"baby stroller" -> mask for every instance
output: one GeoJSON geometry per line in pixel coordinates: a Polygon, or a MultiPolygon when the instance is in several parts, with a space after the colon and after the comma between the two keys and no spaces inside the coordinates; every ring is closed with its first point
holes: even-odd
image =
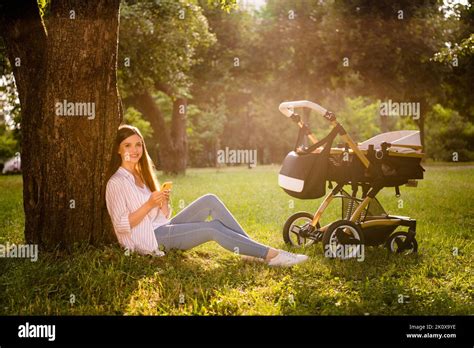
{"type": "Polygon", "coordinates": [[[356,257],[364,250],[364,246],[385,245],[390,252],[407,254],[417,252],[418,246],[416,239],[416,220],[403,216],[396,216],[387,214],[375,196],[383,187],[394,187],[397,195],[400,196],[399,185],[416,186],[416,179],[423,179],[424,170],[420,164],[423,155],[418,131],[397,131],[380,134],[357,145],[336,118],[333,113],[310,101],[293,101],[280,104],[279,109],[284,115],[290,118],[300,127],[295,149],[289,153],[284,160],[278,178],[279,186],[291,196],[300,199],[314,199],[322,197],[326,194],[326,181],[330,191],[314,214],[306,212],[299,212],[289,217],[284,225],[283,234],[284,241],[288,244],[296,246],[307,246],[321,240],[326,257],[343,259],[356,257]],[[299,108],[311,108],[331,123],[332,129],[326,137],[318,141],[309,128],[293,110],[299,108]],[[341,220],[320,227],[320,218],[333,199],[340,199],[342,208],[341,220]],[[344,143],[332,149],[333,141],[338,134],[344,143]],[[307,146],[301,144],[306,135],[311,141],[313,145],[307,146]],[[352,190],[351,195],[343,189],[345,185],[350,185],[352,190]],[[406,231],[394,231],[400,226],[406,227],[406,231]],[[357,196],[360,187],[362,196],[357,196]]]}

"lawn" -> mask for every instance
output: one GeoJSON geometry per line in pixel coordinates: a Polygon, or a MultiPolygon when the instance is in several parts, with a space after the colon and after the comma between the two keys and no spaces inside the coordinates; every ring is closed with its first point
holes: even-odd
{"type": "MultiPolygon", "coordinates": [[[[402,196],[397,198],[393,189],[385,189],[377,196],[389,214],[412,216],[418,220],[417,235],[419,253],[415,255],[389,255],[383,247],[366,248],[365,261],[324,259],[320,243],[302,250],[311,257],[308,262],[290,269],[270,268],[263,264],[241,260],[238,255],[228,252],[211,242],[187,252],[174,251],[161,258],[126,254],[116,245],[100,248],[78,247],[72,255],[56,253],[41,253],[37,262],[24,259],[0,258],[0,315],[82,315],[304,315],[451,315],[474,314],[473,294],[474,166],[429,165],[417,188],[402,187],[402,196]]],[[[173,204],[175,212],[201,195],[213,192],[223,200],[247,232],[257,240],[275,247],[288,249],[283,243],[281,231],[286,218],[297,211],[315,211],[321,200],[307,201],[294,200],[277,186],[278,166],[260,166],[256,168],[192,169],[184,176],[170,178],[159,176],[161,181],[168,179],[174,181],[173,204]]],[[[1,176],[0,181],[0,243],[23,243],[22,176],[1,176]]],[[[323,224],[336,219],[340,208],[335,206],[324,217],[323,224]]]]}

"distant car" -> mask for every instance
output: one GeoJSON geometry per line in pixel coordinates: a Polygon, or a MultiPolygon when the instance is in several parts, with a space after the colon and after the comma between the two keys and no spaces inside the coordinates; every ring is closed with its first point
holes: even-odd
{"type": "Polygon", "coordinates": [[[16,157],[11,158],[5,162],[2,172],[4,174],[21,173],[21,158],[19,154],[18,153],[16,157]]]}

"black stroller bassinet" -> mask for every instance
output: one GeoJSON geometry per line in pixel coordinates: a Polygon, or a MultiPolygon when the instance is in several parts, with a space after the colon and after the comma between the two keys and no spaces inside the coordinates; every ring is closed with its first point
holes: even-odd
{"type": "Polygon", "coordinates": [[[366,155],[372,165],[368,170],[351,149],[343,148],[331,148],[335,133],[330,133],[328,137],[308,148],[298,148],[288,154],[284,160],[279,175],[279,185],[291,196],[301,199],[313,199],[323,197],[326,192],[326,181],[338,183],[365,185],[384,187],[395,187],[403,185],[414,179],[423,179],[423,169],[420,164],[421,160],[415,151],[398,151],[395,142],[386,142],[396,137],[401,141],[419,142],[419,131],[400,131],[380,134],[362,143],[358,146],[366,155]],[[406,156],[413,153],[416,157],[406,156]],[[391,144],[390,149],[386,148],[391,144]]]}

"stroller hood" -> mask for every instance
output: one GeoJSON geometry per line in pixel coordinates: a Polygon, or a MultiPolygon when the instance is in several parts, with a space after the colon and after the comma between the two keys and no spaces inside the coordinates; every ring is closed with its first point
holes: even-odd
{"type": "MultiPolygon", "coordinates": [[[[397,147],[396,144],[403,145],[412,145],[421,146],[421,140],[419,131],[409,130],[403,130],[399,131],[394,131],[390,132],[382,133],[371,138],[363,142],[358,144],[359,149],[363,150],[367,150],[370,145],[374,145],[374,149],[379,150],[381,147],[381,143],[386,142],[392,144],[392,149],[400,153],[407,153],[418,152],[413,149],[404,147],[397,147]]],[[[421,149],[418,151],[421,152],[421,149]]]]}

